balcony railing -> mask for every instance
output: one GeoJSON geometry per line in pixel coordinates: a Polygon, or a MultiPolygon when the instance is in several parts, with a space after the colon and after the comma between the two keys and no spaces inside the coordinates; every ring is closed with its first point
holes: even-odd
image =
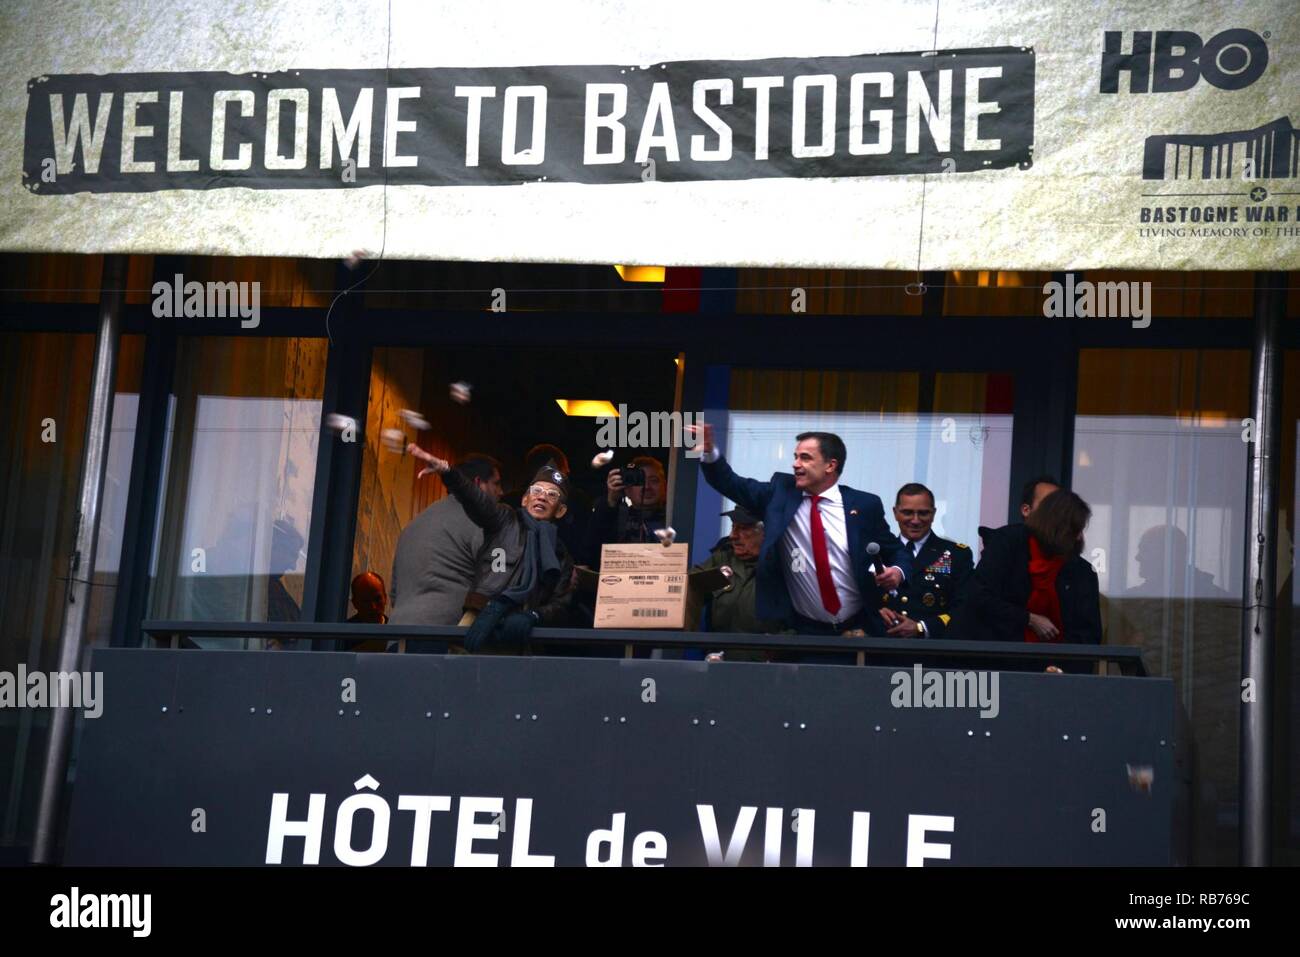
{"type": "MultiPolygon", "coordinates": [[[[1043,670],[1049,665],[1113,664],[1124,676],[1146,676],[1140,648],[1128,646],[967,641],[954,639],[852,638],[829,636],[746,634],[633,629],[535,628],[530,637],[531,647],[586,645],[595,648],[621,647],[626,658],[638,647],[724,651],[731,649],[759,649],[790,654],[854,653],[856,665],[926,662],[969,662],[971,667],[1005,667],[1010,670],[1043,670]]],[[[269,623],[150,620],[143,623],[142,630],[158,647],[200,648],[195,639],[272,639],[311,642],[311,650],[328,651],[347,643],[380,639],[394,643],[397,652],[406,652],[421,642],[458,641],[467,629],[453,626],[415,626],[342,623],[269,623]]]]}

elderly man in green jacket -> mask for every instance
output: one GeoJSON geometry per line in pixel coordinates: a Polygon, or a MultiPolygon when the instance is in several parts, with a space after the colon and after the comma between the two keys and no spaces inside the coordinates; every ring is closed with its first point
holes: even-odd
{"type": "MultiPolygon", "coordinates": [[[[764,536],[762,520],[739,505],[722,515],[732,519],[731,534],[715,545],[708,560],[693,567],[692,572],[722,568],[729,569],[728,585],[704,594],[692,594],[693,607],[688,608],[688,622],[698,622],[702,605],[704,614],[704,630],[714,632],[764,634],[781,633],[787,630],[779,622],[762,620],[755,614],[756,567],[764,536]]],[[[738,650],[726,653],[728,661],[765,661],[770,658],[766,652],[738,650]]],[[[724,653],[714,652],[707,657],[711,661],[722,660],[724,653]]]]}

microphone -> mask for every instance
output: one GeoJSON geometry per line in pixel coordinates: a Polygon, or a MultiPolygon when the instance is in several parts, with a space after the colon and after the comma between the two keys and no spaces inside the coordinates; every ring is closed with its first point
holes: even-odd
{"type": "MultiPolygon", "coordinates": [[[[878,574],[882,573],[884,569],[880,566],[876,559],[880,552],[880,545],[876,542],[872,541],[867,544],[865,550],[869,560],[869,568],[873,574],[878,574]]],[[[892,597],[897,595],[897,589],[891,589],[889,593],[892,597]]]]}
{"type": "Polygon", "coordinates": [[[874,574],[879,574],[880,570],[877,565],[876,558],[880,552],[880,545],[873,541],[867,544],[865,549],[869,560],[869,567],[874,574]]]}

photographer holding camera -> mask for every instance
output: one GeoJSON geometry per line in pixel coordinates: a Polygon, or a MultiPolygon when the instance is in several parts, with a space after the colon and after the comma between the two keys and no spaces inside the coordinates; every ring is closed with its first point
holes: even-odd
{"type": "Polygon", "coordinates": [[[588,525],[585,551],[594,568],[599,566],[601,546],[605,544],[656,543],[655,531],[666,527],[665,511],[667,483],[664,467],[658,460],[648,456],[637,456],[625,468],[612,468],[606,479],[606,496],[596,503],[588,525]]]}

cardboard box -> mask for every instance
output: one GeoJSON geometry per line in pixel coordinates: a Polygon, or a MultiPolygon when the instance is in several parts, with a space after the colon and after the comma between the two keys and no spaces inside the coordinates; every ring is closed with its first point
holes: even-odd
{"type": "Polygon", "coordinates": [[[607,544],[602,547],[601,564],[598,580],[594,624],[596,628],[615,629],[682,629],[685,623],[686,591],[689,547],[678,542],[666,547],[657,543],[647,544],[607,544]]]}

